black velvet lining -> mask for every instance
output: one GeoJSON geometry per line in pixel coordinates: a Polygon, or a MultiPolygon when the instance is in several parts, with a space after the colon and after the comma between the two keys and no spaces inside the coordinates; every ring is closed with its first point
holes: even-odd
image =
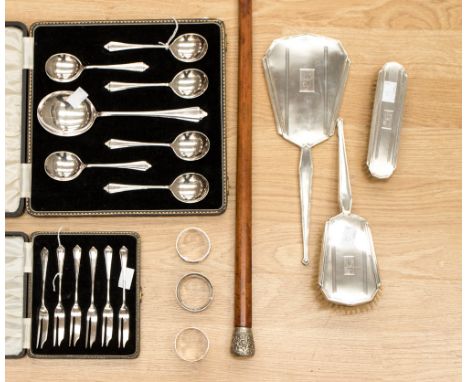
{"type": "Polygon", "coordinates": [[[207,210],[221,212],[225,209],[225,193],[223,156],[224,119],[222,107],[223,90],[222,45],[221,34],[223,30],[218,23],[180,23],[177,36],[191,32],[198,33],[205,37],[209,45],[208,52],[202,60],[194,63],[183,63],[175,59],[169,51],[152,49],[109,52],[102,47],[110,40],[132,43],[151,43],[166,42],[174,30],[174,22],[164,24],[64,25],[39,25],[34,28],[34,47],[32,181],[31,208],[35,212],[152,211],[180,211],[207,210]],[[74,90],[79,87],[83,88],[98,111],[151,110],[173,109],[198,106],[208,112],[208,116],[198,123],[158,118],[138,117],[99,117],[88,132],[76,137],[59,137],[46,132],[40,125],[36,116],[38,103],[45,95],[58,90],[74,90]],[[50,179],[44,171],[44,160],[51,153],[60,150],[74,151],[85,163],[120,162],[145,160],[152,164],[152,168],[145,172],[120,169],[86,169],[73,181],[61,182],[50,179]],[[200,173],[206,177],[210,185],[210,191],[203,201],[193,204],[187,204],[176,200],[168,190],[156,190],[136,191],[109,194],[102,189],[109,182],[133,184],[170,184],[180,174],[191,171],[200,173]],[[189,162],[178,159],[170,148],[135,148],[110,150],[103,144],[111,138],[142,141],[171,142],[180,133],[187,130],[199,130],[209,137],[211,145],[209,153],[199,161],[189,162]],[[209,88],[202,96],[191,100],[181,99],[168,88],[148,88],[109,93],[104,87],[109,81],[152,82],[169,82],[179,71],[191,67],[202,69],[209,76],[209,88]],[[151,67],[142,73],[106,70],[85,70],[78,79],[70,83],[57,83],[47,77],[44,70],[44,64],[51,55],[62,52],[76,55],[85,64],[113,64],[143,61],[151,67]]]}
{"type": "Polygon", "coordinates": [[[60,347],[53,347],[53,317],[58,298],[58,277],[56,281],[56,292],[53,291],[53,279],[58,270],[56,251],[58,243],[56,234],[40,234],[34,238],[34,256],[32,278],[32,323],[31,354],[39,356],[111,356],[132,357],[138,355],[137,336],[137,299],[139,295],[137,289],[138,283],[137,244],[137,238],[131,235],[110,233],[103,235],[60,234],[61,242],[66,250],[63,275],[62,292],[62,302],[66,312],[65,337],[60,347]],[[130,313],[130,331],[129,340],[125,348],[118,348],[118,312],[122,303],[122,289],[117,286],[121,270],[119,250],[124,244],[128,249],[128,262],[127,267],[135,269],[131,289],[126,291],[126,303],[130,313]],[[79,278],[79,293],[78,298],[82,313],[81,334],[76,346],[69,347],[69,339],[70,311],[74,302],[74,286],[75,280],[72,250],[75,245],[79,245],[82,249],[82,253],[79,278]],[[113,337],[108,347],[103,347],[101,341],[102,311],[106,301],[106,275],[104,255],[104,249],[108,244],[113,248],[113,253],[110,286],[110,298],[114,313],[113,330],[113,337]],[[95,279],[95,304],[98,314],[98,323],[96,341],[91,349],[85,349],[86,323],[86,314],[90,304],[91,290],[91,281],[89,251],[93,245],[98,251],[98,255],[95,279]],[[41,302],[41,265],[40,252],[44,246],[49,250],[48,264],[45,291],[45,303],[49,313],[49,325],[48,338],[42,349],[36,348],[37,330],[38,325],[37,316],[41,302]]]}

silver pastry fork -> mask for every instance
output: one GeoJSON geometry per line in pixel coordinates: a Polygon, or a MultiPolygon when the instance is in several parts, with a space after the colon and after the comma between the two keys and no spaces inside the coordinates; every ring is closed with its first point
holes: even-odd
{"type": "Polygon", "coordinates": [[[69,346],[75,346],[80,337],[81,327],[81,318],[82,316],[81,309],[78,302],[78,284],[80,265],[82,251],[80,246],[76,245],[73,249],[74,268],[75,274],[75,284],[74,303],[71,310],[70,319],[69,342],[69,346]]]}
{"type": "Polygon", "coordinates": [[[91,348],[94,343],[96,339],[96,333],[98,321],[98,316],[96,308],[94,304],[94,293],[95,279],[96,265],[98,252],[96,248],[92,247],[89,252],[90,261],[91,267],[91,301],[90,305],[88,309],[86,321],[86,339],[85,348],[91,348]]]}
{"type": "Polygon", "coordinates": [[[119,319],[118,341],[119,347],[125,347],[128,341],[129,337],[129,324],[130,316],[129,311],[126,305],[126,274],[128,255],[128,250],[124,245],[119,252],[120,256],[123,279],[122,302],[119,312],[118,321],[119,319]]]}
{"type": "Polygon", "coordinates": [[[40,255],[41,257],[42,283],[41,305],[38,314],[38,320],[37,339],[36,348],[42,348],[47,339],[48,335],[49,318],[49,314],[47,309],[45,305],[45,287],[47,270],[49,250],[44,247],[41,251],[40,255]]]}
{"type": "Polygon", "coordinates": [[[56,250],[58,266],[59,287],[58,292],[58,302],[56,307],[54,311],[54,325],[53,342],[53,346],[60,346],[64,338],[65,332],[65,318],[66,320],[65,310],[62,303],[62,286],[63,270],[65,255],[65,248],[61,245],[59,245],[56,250]]]}
{"type": "Polygon", "coordinates": [[[106,303],[103,310],[102,317],[102,346],[107,346],[112,338],[113,330],[113,309],[110,303],[110,282],[111,270],[113,251],[111,247],[107,246],[104,250],[105,262],[106,268],[107,290],[107,294],[106,303]]]}

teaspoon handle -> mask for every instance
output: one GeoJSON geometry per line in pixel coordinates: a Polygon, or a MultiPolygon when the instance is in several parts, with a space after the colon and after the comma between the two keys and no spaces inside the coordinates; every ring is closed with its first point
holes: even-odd
{"type": "Polygon", "coordinates": [[[134,147],[169,147],[172,145],[168,143],[147,142],[133,141],[125,140],[113,139],[109,139],[105,144],[108,148],[113,149],[129,148],[134,147]]]}
{"type": "Polygon", "coordinates": [[[95,69],[116,70],[129,71],[138,72],[142,72],[146,71],[149,67],[146,63],[142,62],[134,62],[132,63],[123,64],[103,65],[89,65],[84,67],[84,69],[95,69]]]}
{"type": "Polygon", "coordinates": [[[111,52],[128,50],[141,49],[166,49],[166,46],[161,44],[133,44],[113,41],[109,41],[104,47],[105,49],[111,52]]]}
{"type": "Polygon", "coordinates": [[[141,171],[146,171],[150,168],[152,167],[151,164],[145,161],[135,161],[137,162],[119,163],[114,163],[102,164],[98,163],[92,164],[86,164],[87,169],[88,168],[114,168],[127,169],[141,171]]]}
{"type": "Polygon", "coordinates": [[[166,110],[148,111],[108,111],[100,112],[96,115],[102,117],[117,116],[132,116],[152,117],[169,118],[181,120],[191,122],[199,122],[209,114],[199,107],[187,107],[189,108],[173,109],[166,110]]]}
{"type": "Polygon", "coordinates": [[[112,81],[103,87],[110,92],[116,92],[131,89],[150,87],[168,87],[171,85],[168,83],[138,83],[122,82],[112,81]]]}
{"type": "Polygon", "coordinates": [[[165,185],[136,185],[128,184],[112,183],[108,183],[104,188],[105,191],[111,194],[116,193],[130,191],[140,190],[159,189],[169,189],[169,186],[165,185]]]}
{"type": "Polygon", "coordinates": [[[309,264],[309,232],[310,212],[312,176],[313,172],[312,156],[310,147],[302,147],[301,150],[300,167],[299,165],[300,183],[301,211],[302,225],[303,249],[303,258],[302,262],[304,266],[309,264]]]}

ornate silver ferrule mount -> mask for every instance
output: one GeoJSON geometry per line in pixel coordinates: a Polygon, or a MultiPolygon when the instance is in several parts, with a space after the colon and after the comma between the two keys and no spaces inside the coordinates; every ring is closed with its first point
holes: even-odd
{"type": "Polygon", "coordinates": [[[232,339],[231,351],[234,355],[244,357],[252,357],[255,353],[255,347],[253,335],[251,328],[243,327],[235,327],[232,339]]]}

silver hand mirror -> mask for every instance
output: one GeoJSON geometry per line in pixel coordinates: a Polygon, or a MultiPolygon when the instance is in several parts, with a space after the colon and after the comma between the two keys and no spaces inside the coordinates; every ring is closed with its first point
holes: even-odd
{"type": "Polygon", "coordinates": [[[202,70],[193,68],[191,69],[185,69],[176,74],[170,83],[165,82],[155,83],[138,83],[110,81],[105,87],[109,92],[114,92],[132,89],[150,87],[170,87],[174,93],[181,98],[190,99],[196,98],[204,94],[208,87],[209,82],[206,74],[202,70]]]}
{"type": "Polygon", "coordinates": [[[37,117],[42,127],[51,134],[67,137],[83,134],[91,128],[98,117],[121,116],[130,116],[153,117],[168,118],[181,120],[191,122],[199,122],[208,114],[199,107],[193,107],[178,109],[150,111],[108,111],[98,112],[88,98],[85,99],[74,108],[66,99],[74,92],[66,90],[61,90],[49,94],[40,101],[37,112],[37,117]]]}
{"type": "Polygon", "coordinates": [[[310,205],[312,177],[312,163],[311,148],[316,145],[326,140],[333,135],[335,122],[341,103],[350,63],[347,54],[339,41],[326,37],[315,35],[300,35],[274,40],[263,59],[264,68],[278,133],[286,139],[301,148],[300,164],[299,169],[302,219],[303,257],[302,263],[306,266],[309,262],[309,251],[308,246],[310,205]]]}
{"type": "Polygon", "coordinates": [[[341,213],[327,221],[324,231],[319,282],[320,287],[325,296],[329,301],[339,304],[351,306],[362,304],[372,301],[380,286],[380,280],[370,227],[367,221],[358,215],[351,213],[352,199],[343,128],[343,121],[339,118],[337,122],[339,145],[339,200],[341,208],[341,213]]]}

